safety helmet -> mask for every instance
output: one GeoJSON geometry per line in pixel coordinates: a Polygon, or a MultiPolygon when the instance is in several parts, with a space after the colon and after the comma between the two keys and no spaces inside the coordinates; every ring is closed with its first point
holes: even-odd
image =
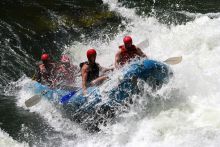
{"type": "Polygon", "coordinates": [[[97,54],[95,49],[91,48],[93,49],[89,49],[87,52],[87,58],[90,59],[92,55],[93,56],[97,54]]]}
{"type": "Polygon", "coordinates": [[[41,60],[44,61],[45,61],[49,59],[49,54],[45,53],[43,55],[42,53],[41,60]]]}
{"type": "Polygon", "coordinates": [[[124,44],[127,44],[132,43],[132,38],[129,36],[125,36],[123,40],[124,44]]]}
{"type": "Polygon", "coordinates": [[[66,55],[62,55],[60,61],[64,63],[69,62],[70,62],[70,58],[66,55]]]}

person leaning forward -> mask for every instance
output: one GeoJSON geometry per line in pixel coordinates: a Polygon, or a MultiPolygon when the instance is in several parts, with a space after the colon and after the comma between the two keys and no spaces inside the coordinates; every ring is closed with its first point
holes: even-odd
{"type": "Polygon", "coordinates": [[[42,63],[38,64],[37,74],[36,81],[41,83],[42,84],[47,85],[53,87],[54,81],[54,72],[56,68],[56,64],[52,62],[49,56],[49,54],[45,53],[43,55],[42,53],[41,59],[42,63]]]}
{"type": "Polygon", "coordinates": [[[56,75],[56,79],[58,87],[62,89],[69,90],[67,89],[71,90],[75,88],[76,86],[76,80],[77,74],[79,71],[77,66],[71,63],[71,61],[68,55],[62,55],[60,59],[60,63],[58,67],[57,66],[56,75]]]}
{"type": "Polygon", "coordinates": [[[141,49],[132,44],[132,38],[129,36],[125,36],[123,40],[124,44],[124,45],[119,46],[119,49],[115,56],[115,66],[117,69],[124,66],[124,65],[128,63],[133,59],[137,57],[147,57],[142,51],[141,49]]]}

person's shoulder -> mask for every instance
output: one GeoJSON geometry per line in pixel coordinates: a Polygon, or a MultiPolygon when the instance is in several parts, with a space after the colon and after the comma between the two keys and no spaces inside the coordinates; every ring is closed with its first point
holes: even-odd
{"type": "Polygon", "coordinates": [[[82,68],[85,64],[89,65],[88,64],[87,60],[86,62],[83,62],[79,64],[79,67],[82,68]]]}
{"type": "Polygon", "coordinates": [[[88,69],[89,67],[89,65],[85,63],[84,63],[81,68],[82,68],[82,70],[88,69]]]}
{"type": "Polygon", "coordinates": [[[123,45],[121,45],[120,44],[119,49],[121,49],[125,46],[123,45]]]}
{"type": "Polygon", "coordinates": [[[89,71],[89,65],[88,64],[84,64],[81,69],[81,73],[88,73],[89,71]]]}
{"type": "Polygon", "coordinates": [[[126,50],[124,45],[120,45],[119,48],[118,52],[120,52],[120,53],[125,51],[126,50]]]}
{"type": "Polygon", "coordinates": [[[123,47],[119,47],[119,50],[118,48],[117,53],[122,51],[123,49],[123,47]]]}

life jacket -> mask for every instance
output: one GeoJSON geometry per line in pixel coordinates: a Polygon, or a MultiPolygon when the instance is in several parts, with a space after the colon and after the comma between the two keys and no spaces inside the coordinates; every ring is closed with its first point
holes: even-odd
{"type": "Polygon", "coordinates": [[[91,67],[91,64],[90,66],[88,62],[82,62],[84,63],[80,63],[80,69],[82,69],[83,65],[86,64],[89,66],[88,76],[87,77],[87,81],[85,82],[89,83],[99,77],[99,65],[100,64],[96,63],[91,67]]]}
{"type": "Polygon", "coordinates": [[[120,45],[122,46],[119,46],[119,48],[121,51],[120,57],[121,55],[120,59],[120,63],[118,64],[123,65],[125,64],[137,56],[139,56],[138,51],[137,53],[137,49],[135,45],[132,45],[130,49],[129,47],[129,50],[126,49],[124,45],[120,45]]]}

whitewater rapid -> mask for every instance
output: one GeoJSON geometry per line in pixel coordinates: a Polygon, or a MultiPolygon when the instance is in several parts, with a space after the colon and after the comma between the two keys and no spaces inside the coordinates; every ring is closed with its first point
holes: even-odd
{"type": "MultiPolygon", "coordinates": [[[[131,35],[133,38],[133,43],[137,44],[141,43],[141,47],[148,56],[150,58],[162,61],[174,56],[183,56],[183,61],[177,65],[170,66],[174,72],[174,77],[170,83],[155,93],[152,93],[151,98],[144,94],[139,100],[139,106],[133,106],[131,110],[126,114],[122,114],[114,124],[110,124],[106,127],[102,127],[100,132],[95,134],[91,134],[83,130],[75,123],[63,117],[59,109],[50,103],[44,100],[35,106],[29,109],[25,107],[24,101],[34,94],[27,91],[21,90],[17,97],[17,105],[32,112],[36,112],[52,127],[57,131],[61,133],[56,137],[61,139],[60,146],[95,147],[109,146],[116,147],[120,146],[131,147],[137,146],[140,147],[168,147],[172,146],[177,147],[202,147],[211,146],[216,147],[220,145],[220,94],[219,90],[220,86],[220,58],[218,57],[220,54],[220,19],[219,14],[212,14],[215,18],[211,19],[208,14],[193,14],[196,20],[180,25],[173,25],[169,26],[162,24],[152,17],[141,17],[135,14],[135,10],[121,7],[116,0],[103,0],[110,6],[110,10],[115,11],[130,20],[125,31],[121,32],[112,40],[105,44],[103,40],[94,40],[85,45],[83,42],[74,42],[71,46],[66,48],[71,55],[75,64],[78,64],[86,59],[85,53],[87,49],[93,47],[98,51],[97,62],[104,66],[110,66],[114,61],[114,56],[125,35],[131,35]]],[[[0,129],[0,141],[2,136],[10,141],[12,139],[0,129]]],[[[27,83],[31,80],[26,78],[20,83],[27,83]]],[[[145,84],[144,90],[149,92],[149,88],[145,84]]],[[[11,141],[18,146],[22,146],[22,144],[11,141]]],[[[53,145],[52,141],[45,144],[53,145]]],[[[0,142],[1,147],[3,142],[0,142]]]]}
{"type": "Polygon", "coordinates": [[[0,145],[3,147],[28,147],[28,144],[26,143],[20,143],[14,140],[6,133],[2,130],[0,128],[0,145]]]}

